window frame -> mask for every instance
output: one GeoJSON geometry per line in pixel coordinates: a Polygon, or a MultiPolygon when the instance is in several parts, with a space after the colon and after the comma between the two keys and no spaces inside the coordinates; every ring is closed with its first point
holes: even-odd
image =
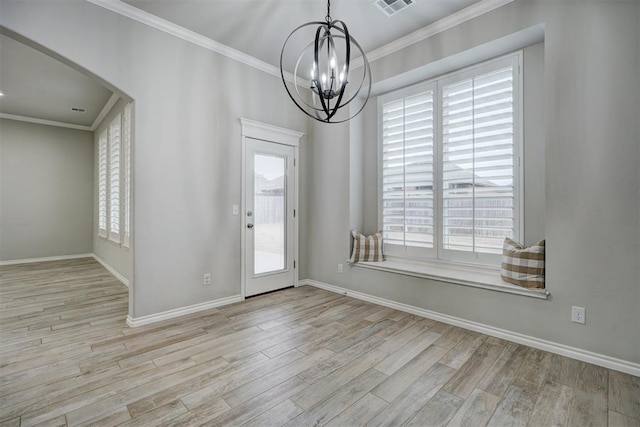
{"type": "Polygon", "coordinates": [[[433,94],[434,106],[433,129],[434,135],[433,160],[433,182],[434,242],[433,249],[412,247],[384,243],[384,254],[393,257],[459,264],[480,265],[490,267],[499,266],[501,255],[443,249],[443,216],[441,210],[443,201],[442,178],[443,159],[442,112],[442,89],[446,85],[511,65],[513,69],[513,107],[513,146],[514,168],[513,185],[514,207],[514,226],[513,239],[522,241],[524,237],[524,163],[523,159],[524,147],[524,138],[523,125],[524,119],[523,86],[523,51],[520,50],[504,55],[447,73],[410,86],[379,95],[377,108],[378,164],[378,229],[383,230],[383,124],[382,120],[383,104],[421,93],[435,87],[433,94]]]}
{"type": "Polygon", "coordinates": [[[108,243],[128,250],[131,245],[131,222],[132,164],[133,124],[133,103],[129,102],[107,123],[98,137],[97,150],[97,219],[98,237],[108,243]],[[119,126],[119,139],[117,146],[119,151],[118,158],[119,169],[117,174],[118,184],[118,193],[116,198],[118,203],[117,221],[118,219],[117,230],[112,229],[112,206],[114,200],[112,180],[112,152],[115,146],[112,137],[112,129],[114,125],[119,126]],[[105,203],[101,207],[100,200],[100,168],[101,164],[100,157],[101,145],[104,145],[105,158],[104,171],[105,203]],[[105,228],[101,228],[101,216],[104,220],[105,228]],[[127,171],[129,175],[127,183],[127,171]]]}
{"type": "MultiPolygon", "coordinates": [[[[383,193],[383,181],[384,177],[383,172],[384,154],[382,125],[383,121],[383,104],[431,91],[434,102],[434,109],[433,132],[434,148],[432,152],[432,158],[436,158],[435,142],[438,129],[438,125],[435,120],[436,108],[435,101],[437,94],[437,88],[434,80],[430,80],[409,87],[385,94],[378,97],[378,210],[378,229],[383,231],[383,212],[384,208],[383,193]]],[[[434,222],[434,233],[433,235],[434,243],[432,248],[391,245],[384,244],[384,253],[387,255],[409,258],[425,258],[430,259],[437,257],[437,226],[434,222]]],[[[437,173],[435,161],[433,167],[433,187],[435,190],[437,173]]],[[[433,210],[434,212],[438,209],[436,193],[434,189],[433,194],[433,210]]]]}

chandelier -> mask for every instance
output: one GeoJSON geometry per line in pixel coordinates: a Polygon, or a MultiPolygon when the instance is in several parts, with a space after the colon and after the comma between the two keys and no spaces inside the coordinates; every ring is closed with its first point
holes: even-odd
{"type": "Polygon", "coordinates": [[[340,123],[350,120],[362,111],[370,95],[371,85],[371,74],[370,67],[363,49],[350,34],[345,23],[339,20],[332,20],[330,13],[330,0],[328,0],[325,21],[314,21],[303,24],[293,30],[284,43],[280,58],[280,70],[283,83],[288,94],[297,107],[310,117],[325,123],[340,123]],[[296,59],[292,82],[288,83],[285,78],[284,65],[289,57],[290,46],[295,44],[304,46],[296,59]],[[352,55],[355,50],[359,51],[364,65],[356,71],[350,68],[352,55]],[[300,38],[311,29],[315,32],[309,36],[314,36],[311,42],[307,43],[310,38],[300,38]],[[366,88],[366,96],[359,95],[366,88]],[[356,83],[351,83],[347,91],[348,85],[353,78],[356,83]],[[301,76],[308,76],[308,81],[301,76]]]}

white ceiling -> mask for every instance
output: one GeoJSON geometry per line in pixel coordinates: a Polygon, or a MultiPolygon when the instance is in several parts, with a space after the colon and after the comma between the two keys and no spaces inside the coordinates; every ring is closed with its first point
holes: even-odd
{"type": "Polygon", "coordinates": [[[91,127],[94,122],[112,96],[112,92],[93,79],[47,55],[18,41],[0,34],[0,91],[5,95],[0,97],[0,113],[79,126],[91,127]],[[71,111],[72,107],[85,108],[85,114],[71,111]]]}
{"type": "MultiPolygon", "coordinates": [[[[298,26],[309,21],[324,21],[326,13],[326,1],[321,0],[123,0],[128,4],[195,32],[275,66],[279,66],[281,49],[288,35],[298,26]]],[[[388,17],[376,7],[372,0],[333,0],[331,4],[331,16],[346,23],[352,35],[367,53],[480,1],[478,0],[414,0],[414,4],[392,16],[388,17]]],[[[305,45],[294,46],[294,51],[299,52],[305,45]]],[[[285,64],[290,72],[293,64],[285,64]]]]}

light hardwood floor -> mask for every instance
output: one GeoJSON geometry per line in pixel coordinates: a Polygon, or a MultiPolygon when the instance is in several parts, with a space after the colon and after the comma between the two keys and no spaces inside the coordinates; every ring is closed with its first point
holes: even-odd
{"type": "Polygon", "coordinates": [[[0,335],[0,426],[67,425],[152,425],[343,426],[359,425],[382,426],[483,426],[564,426],[640,426],[640,378],[627,375],[419,317],[306,286],[256,297],[240,303],[134,329],[126,327],[127,289],[91,258],[76,260],[0,267],[1,326],[0,335]]]}

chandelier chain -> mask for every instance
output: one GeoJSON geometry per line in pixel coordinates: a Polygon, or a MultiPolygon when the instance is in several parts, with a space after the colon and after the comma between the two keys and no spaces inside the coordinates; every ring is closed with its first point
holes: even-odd
{"type": "Polygon", "coordinates": [[[327,14],[325,18],[325,19],[327,23],[331,22],[330,9],[330,0],[327,0],[327,14]]]}

